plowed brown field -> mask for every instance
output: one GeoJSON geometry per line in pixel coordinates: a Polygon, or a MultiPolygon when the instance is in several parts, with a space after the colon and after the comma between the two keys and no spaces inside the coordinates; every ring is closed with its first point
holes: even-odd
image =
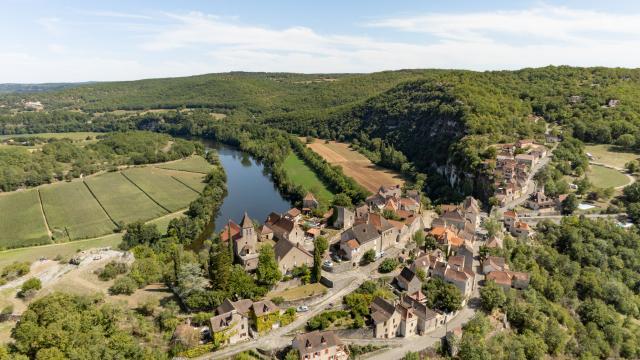
{"type": "Polygon", "coordinates": [[[381,185],[403,184],[404,180],[400,174],[396,172],[376,165],[364,156],[356,151],[349,148],[349,144],[332,141],[325,143],[325,141],[318,139],[307,146],[323,157],[327,161],[332,164],[340,165],[346,175],[351,177],[368,190],[375,193],[381,185]]]}

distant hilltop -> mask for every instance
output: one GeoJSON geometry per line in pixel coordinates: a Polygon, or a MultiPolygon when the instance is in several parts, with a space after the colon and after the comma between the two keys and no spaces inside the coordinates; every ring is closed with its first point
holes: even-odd
{"type": "Polygon", "coordinates": [[[7,83],[0,83],[0,94],[7,93],[26,93],[41,92],[55,90],[61,90],[63,89],[91,83],[92,82],[82,82],[78,83],[51,83],[29,84],[7,83]]]}

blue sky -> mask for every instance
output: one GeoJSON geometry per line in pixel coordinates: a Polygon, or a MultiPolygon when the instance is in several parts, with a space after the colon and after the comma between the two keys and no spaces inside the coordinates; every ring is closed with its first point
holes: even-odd
{"type": "Polygon", "coordinates": [[[477,70],[511,69],[553,65],[640,67],[640,2],[634,1],[350,1],[246,1],[242,0],[176,1],[76,1],[0,0],[0,82],[44,82],[129,80],[153,77],[180,76],[224,71],[365,72],[411,68],[457,68],[477,70]]]}

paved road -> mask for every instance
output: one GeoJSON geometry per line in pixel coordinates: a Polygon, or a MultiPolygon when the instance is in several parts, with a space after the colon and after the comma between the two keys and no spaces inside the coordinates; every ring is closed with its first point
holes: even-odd
{"type": "MultiPolygon", "coordinates": [[[[543,216],[520,216],[520,220],[525,222],[529,224],[536,224],[544,220],[550,220],[559,223],[563,217],[567,217],[562,215],[547,215],[543,216]]],[[[615,214],[583,214],[580,216],[584,216],[587,218],[593,219],[602,218],[611,218],[615,219],[621,217],[627,218],[627,213],[617,213],[615,214]]]]}
{"type": "MultiPolygon", "coordinates": [[[[295,321],[288,325],[278,329],[273,330],[264,336],[245,342],[226,347],[218,351],[196,358],[201,360],[208,359],[221,359],[232,356],[243,351],[259,348],[264,349],[276,349],[285,347],[291,344],[292,337],[289,333],[305,325],[308,320],[314,316],[322,312],[329,304],[333,303],[337,304],[341,302],[342,297],[354,291],[366,280],[377,277],[377,274],[372,274],[377,268],[382,259],[373,263],[347,272],[341,273],[335,287],[329,290],[325,296],[309,304],[310,311],[303,313],[299,313],[295,321]]],[[[387,255],[394,253],[390,250],[387,255]]]]}

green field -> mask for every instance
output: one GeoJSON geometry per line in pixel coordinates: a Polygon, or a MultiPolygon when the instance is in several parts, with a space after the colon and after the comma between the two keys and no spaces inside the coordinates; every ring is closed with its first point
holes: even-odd
{"type": "Polygon", "coordinates": [[[85,181],[95,196],[105,209],[112,219],[126,224],[140,220],[147,220],[159,217],[168,213],[153,201],[131,182],[118,172],[114,172],[99,176],[88,178],[85,181]]]}
{"type": "Polygon", "coordinates": [[[38,245],[50,242],[45,223],[40,207],[40,203],[37,190],[30,190],[26,191],[21,191],[0,196],[0,247],[7,248],[22,246],[38,245]]]}
{"type": "Polygon", "coordinates": [[[116,247],[121,241],[123,233],[115,233],[103,237],[92,239],[82,240],[58,244],[54,244],[42,246],[35,246],[8,250],[0,252],[0,267],[15,261],[25,261],[32,262],[37,260],[42,257],[46,257],[51,259],[59,255],[66,258],[70,258],[75,253],[86,249],[104,247],[116,247]]]}
{"type": "Polygon", "coordinates": [[[112,232],[115,226],[81,180],[69,183],[61,183],[43,187],[40,189],[44,209],[47,220],[56,240],[59,240],[58,236],[68,236],[70,240],[92,238],[112,232]]]}
{"type": "Polygon", "coordinates": [[[0,135],[0,140],[11,138],[28,137],[37,137],[46,139],[53,138],[58,139],[67,138],[75,141],[79,141],[84,140],[89,136],[94,138],[102,133],[90,132],[67,132],[65,133],[41,133],[29,134],[7,135],[0,135]]]}
{"type": "Polygon", "coordinates": [[[627,162],[640,158],[640,155],[630,152],[621,150],[619,147],[605,144],[600,144],[596,145],[585,145],[585,153],[590,153],[593,157],[593,161],[596,162],[601,163],[622,169],[627,162]]]}
{"type": "Polygon", "coordinates": [[[151,167],[146,167],[142,168],[136,168],[127,170],[122,173],[133,182],[149,196],[171,212],[186,208],[190,202],[194,200],[198,197],[198,193],[171,177],[165,174],[162,170],[151,167]]]}
{"type": "Polygon", "coordinates": [[[206,185],[204,181],[205,176],[200,173],[188,172],[172,170],[162,169],[157,168],[157,170],[167,175],[172,177],[186,186],[196,191],[200,194],[206,185]]]}
{"type": "Polygon", "coordinates": [[[601,166],[592,164],[588,173],[589,179],[594,186],[602,188],[615,187],[623,186],[629,183],[629,178],[623,174],[619,171],[601,166]]]}
{"type": "Polygon", "coordinates": [[[333,193],[331,193],[318,177],[295,153],[291,152],[284,162],[283,166],[289,178],[294,184],[302,186],[305,190],[313,193],[318,201],[324,204],[329,204],[333,198],[333,193]]]}
{"type": "Polygon", "coordinates": [[[161,168],[166,169],[185,171],[205,174],[208,173],[212,166],[207,160],[200,156],[192,156],[188,158],[167,163],[159,165],[157,166],[161,168]]]}

